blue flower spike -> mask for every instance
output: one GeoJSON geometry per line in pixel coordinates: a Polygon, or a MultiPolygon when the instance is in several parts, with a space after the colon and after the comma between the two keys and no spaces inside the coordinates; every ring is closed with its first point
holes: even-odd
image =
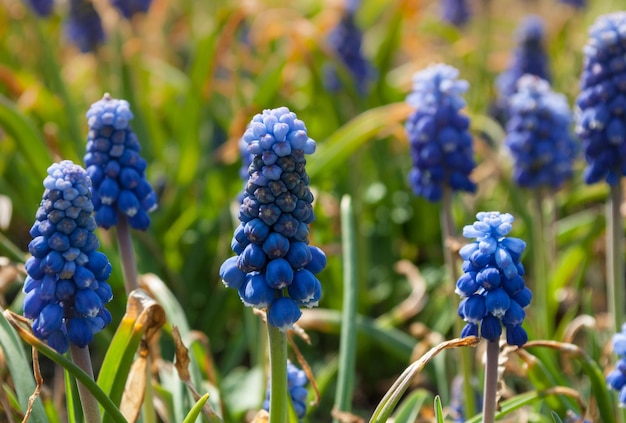
{"type": "Polygon", "coordinates": [[[619,403],[620,407],[626,407],[626,324],[623,324],[621,332],[614,334],[612,340],[613,351],[619,358],[615,369],[606,376],[607,384],[614,390],[618,392],[619,403]]]}
{"type": "Polygon", "coordinates": [[[471,9],[468,0],[440,0],[439,2],[440,16],[443,21],[460,28],[468,22],[471,16],[471,9]]]}
{"type": "Polygon", "coordinates": [[[409,182],[415,194],[423,197],[432,202],[439,201],[442,197],[444,188],[449,188],[454,191],[476,192],[476,184],[470,180],[470,174],[474,168],[472,138],[469,132],[470,119],[459,111],[466,106],[462,96],[469,87],[467,81],[458,79],[459,73],[457,69],[444,64],[438,64],[429,67],[415,74],[413,78],[413,92],[407,96],[406,101],[415,109],[405,124],[405,129],[409,140],[413,166],[409,175],[409,182]]]}
{"type": "Polygon", "coordinates": [[[309,188],[309,178],[305,169],[305,154],[312,154],[315,150],[315,141],[309,138],[304,123],[285,107],[268,110],[254,116],[242,138],[242,151],[252,156],[247,172],[248,176],[239,211],[240,224],[234,231],[231,248],[237,255],[226,260],[220,268],[220,276],[225,286],[236,289],[245,306],[268,309],[267,318],[269,324],[283,331],[289,330],[301,315],[300,307],[316,307],[321,297],[321,285],[316,275],[326,266],[326,256],[322,250],[308,244],[309,225],[314,219],[312,204],[313,196],[309,188]]]}
{"type": "Polygon", "coordinates": [[[583,70],[580,81],[580,92],[577,99],[576,131],[582,142],[583,152],[588,165],[584,172],[584,180],[588,185],[604,180],[610,185],[617,184],[621,176],[626,175],[626,94],[626,62],[624,58],[626,54],[626,12],[622,11],[600,16],[589,30],[589,38],[584,50],[583,70]]]}
{"type": "Polygon", "coordinates": [[[572,113],[564,96],[551,90],[548,82],[533,75],[528,74],[519,79],[517,93],[510,98],[509,105],[510,118],[506,126],[507,132],[505,143],[512,156],[514,164],[514,180],[519,186],[532,189],[546,188],[553,191],[558,190],[573,174],[572,163],[576,155],[576,144],[569,130],[572,120],[572,113]]]}
{"type": "Polygon", "coordinates": [[[507,213],[493,212],[478,212],[476,222],[472,225],[465,226],[463,230],[464,237],[477,239],[475,241],[462,247],[459,253],[463,261],[464,273],[457,282],[456,293],[462,297],[457,314],[467,322],[460,336],[480,336],[490,341],[497,341],[502,333],[502,325],[506,330],[507,344],[521,346],[528,341],[527,333],[521,326],[525,317],[524,308],[529,305],[532,294],[523,282],[524,269],[520,262],[520,258],[526,246],[525,242],[520,239],[506,236],[512,228],[513,216],[507,213]]]}
{"type": "MultiPolygon", "coordinates": [[[[368,90],[368,84],[373,78],[375,73],[371,64],[363,54],[362,49],[362,42],[363,36],[355,21],[353,5],[348,5],[336,27],[333,28],[328,35],[327,40],[329,46],[336,55],[338,60],[343,64],[353,79],[358,94],[365,95],[368,90]]],[[[343,87],[336,68],[332,63],[326,63],[323,70],[325,87],[328,91],[333,92],[339,91],[343,87]]]]}
{"type": "Polygon", "coordinates": [[[82,53],[95,52],[97,47],[105,41],[105,34],[101,19],[97,11],[90,0],[69,0],[69,14],[65,24],[65,33],[68,39],[79,48],[82,53]]]}
{"type": "Polygon", "coordinates": [[[23,308],[25,317],[33,320],[33,331],[37,337],[47,342],[49,346],[61,353],[67,352],[70,343],[84,349],[92,340],[94,335],[111,322],[111,316],[104,305],[112,299],[112,291],[107,281],[112,269],[107,257],[97,250],[99,243],[94,233],[96,224],[92,214],[93,206],[91,199],[91,181],[84,169],[68,160],[51,165],[48,169],[48,174],[43,183],[45,190],[30,233],[33,238],[29,245],[31,256],[25,264],[27,275],[23,289],[26,294],[23,308]]]}
{"type": "Polygon", "coordinates": [[[103,98],[92,105],[86,115],[89,127],[86,153],[84,158],[86,169],[93,183],[92,189],[96,223],[107,230],[118,223],[118,216],[126,216],[131,227],[140,230],[147,230],[150,224],[149,213],[157,208],[156,194],[145,177],[146,161],[140,156],[140,144],[130,125],[133,116],[128,101],[114,99],[107,93],[103,98]]]}
{"type": "MultiPolygon", "coordinates": [[[[298,419],[302,419],[306,413],[306,399],[308,395],[308,391],[305,386],[309,382],[305,372],[290,362],[289,360],[287,363],[287,386],[292,403],[298,419]]],[[[263,405],[263,409],[269,412],[270,404],[270,390],[268,385],[266,396],[263,405]]]]}
{"type": "Polygon", "coordinates": [[[546,81],[550,82],[551,78],[549,68],[548,58],[544,44],[545,34],[544,21],[539,16],[533,15],[529,15],[523,19],[518,29],[517,36],[518,43],[508,69],[498,76],[496,84],[500,98],[505,101],[513,94],[517,91],[517,83],[520,78],[527,74],[534,75],[546,81]]]}
{"type": "Polygon", "coordinates": [[[136,14],[147,13],[153,0],[111,0],[111,4],[119,11],[124,18],[129,20],[133,18],[136,14]]]}
{"type": "Polygon", "coordinates": [[[36,14],[40,17],[46,17],[50,16],[53,10],[54,6],[54,0],[28,0],[26,1],[36,14]]]}

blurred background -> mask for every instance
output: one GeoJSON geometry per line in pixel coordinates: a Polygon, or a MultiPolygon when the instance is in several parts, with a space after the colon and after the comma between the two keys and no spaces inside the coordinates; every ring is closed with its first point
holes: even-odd
{"type": "MultiPolygon", "coordinates": [[[[498,103],[497,77],[511,66],[524,17],[537,15],[545,25],[542,42],[554,90],[564,94],[572,106],[577,95],[587,29],[599,15],[625,8],[624,0],[590,1],[583,8],[555,0],[469,1],[470,13],[459,26],[446,20],[444,2],[420,0],[194,1],[153,0],[148,11],[127,18],[109,1],[58,0],[44,17],[33,6],[36,1],[0,0],[0,256],[0,306],[20,311],[22,268],[48,165],[66,158],[82,164],[87,134],[86,110],[106,92],[129,101],[134,115],[133,125],[148,164],[147,175],[160,199],[148,231],[133,233],[140,273],[155,273],[173,292],[190,327],[201,339],[211,360],[199,361],[203,373],[212,360],[222,398],[234,421],[243,421],[247,412],[259,408],[265,394],[262,325],[250,309],[244,309],[236,293],[223,287],[217,270],[231,254],[230,242],[235,225],[238,194],[243,186],[239,140],[252,116],[264,109],[287,106],[305,122],[310,136],[318,142],[318,151],[307,159],[316,215],[310,242],[326,251],[328,266],[319,276],[324,288],[320,308],[306,311],[301,322],[312,344],[294,339],[318,380],[321,404],[311,408],[305,421],[328,421],[333,402],[339,340],[339,311],[343,300],[339,203],[345,193],[353,197],[357,216],[359,329],[354,413],[366,418],[408,362],[443,340],[457,337],[453,327],[458,314],[450,308],[451,284],[446,278],[438,206],[414,195],[406,181],[411,164],[404,122],[412,110],[403,101],[411,89],[412,74],[431,64],[444,62],[457,68],[470,85],[465,112],[470,117],[477,166],[472,176],[479,186],[477,193],[454,196],[453,214],[457,229],[473,222],[477,211],[494,210],[512,213],[516,219],[512,235],[528,241],[525,263],[532,256],[530,194],[512,183],[510,159],[502,145],[506,130],[493,113],[498,103]]],[[[608,190],[603,184],[587,186],[582,182],[583,159],[578,157],[574,179],[556,194],[552,203],[556,256],[550,275],[551,302],[556,310],[552,339],[578,342],[600,363],[608,364],[604,288],[604,203],[608,190]]],[[[109,307],[115,321],[93,343],[96,366],[125,310],[125,296],[114,235],[99,228],[98,236],[114,267],[110,282],[116,295],[109,307]]],[[[458,367],[453,354],[444,354],[423,371],[415,385],[451,404],[458,367]]],[[[511,391],[532,389],[520,363],[510,363],[511,391]]],[[[572,385],[583,392],[589,388],[576,367],[566,373],[572,385]]],[[[531,338],[540,324],[530,307],[526,324],[531,338]]],[[[163,336],[162,355],[172,356],[172,341],[163,336]]],[[[419,414],[427,420],[430,404],[419,414]]],[[[525,279],[533,287],[532,272],[525,279]]]]}

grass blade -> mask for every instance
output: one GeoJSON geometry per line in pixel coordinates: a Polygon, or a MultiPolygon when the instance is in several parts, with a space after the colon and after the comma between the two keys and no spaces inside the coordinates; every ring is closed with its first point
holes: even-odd
{"type": "Polygon", "coordinates": [[[356,244],[354,214],[351,197],[343,196],[341,203],[341,210],[343,257],[343,276],[344,286],[340,341],[337,391],[335,399],[335,406],[337,410],[344,412],[350,412],[354,387],[356,344],[356,319],[357,293],[356,244]]]}
{"type": "MultiPolygon", "coordinates": [[[[32,372],[29,370],[31,367],[22,347],[19,338],[9,323],[3,315],[0,315],[0,347],[4,353],[4,357],[8,369],[15,386],[14,386],[21,412],[25,412],[27,408],[29,397],[35,390],[36,386],[32,372]]],[[[43,422],[47,421],[40,397],[33,404],[32,414],[29,421],[33,423],[43,422]]]]}

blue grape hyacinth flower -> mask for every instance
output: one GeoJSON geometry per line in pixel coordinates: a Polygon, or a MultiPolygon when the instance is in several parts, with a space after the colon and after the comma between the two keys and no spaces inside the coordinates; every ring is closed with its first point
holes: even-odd
{"type": "Polygon", "coordinates": [[[440,0],[439,5],[441,20],[457,27],[461,27],[468,22],[471,16],[471,10],[467,0],[440,0]]]}
{"type": "Polygon", "coordinates": [[[145,177],[146,161],[140,156],[140,145],[130,125],[130,121],[133,117],[127,101],[114,99],[107,93],[103,98],[92,105],[86,115],[89,127],[86,152],[84,159],[87,172],[93,183],[92,189],[96,224],[106,229],[117,224],[119,214],[127,217],[130,225],[135,229],[146,230],[150,224],[149,212],[157,208],[156,194],[145,177]]]}
{"type": "Polygon", "coordinates": [[[619,407],[626,407],[626,324],[623,324],[621,332],[614,334],[612,340],[613,351],[619,358],[615,369],[606,376],[607,384],[614,390],[618,391],[619,407]]]}
{"type": "Polygon", "coordinates": [[[51,14],[54,7],[54,0],[27,0],[26,3],[28,3],[32,10],[40,17],[47,17],[51,14]]]}
{"type": "Polygon", "coordinates": [[[463,275],[458,279],[455,292],[462,297],[458,310],[458,315],[467,322],[461,333],[461,337],[480,336],[490,341],[497,341],[502,333],[502,324],[506,329],[507,344],[520,346],[527,342],[527,333],[521,326],[525,317],[524,308],[528,306],[532,297],[531,291],[526,287],[523,279],[524,271],[520,258],[526,246],[523,240],[506,236],[512,228],[513,216],[507,213],[493,212],[478,212],[476,223],[464,227],[463,236],[467,238],[475,238],[475,241],[462,247],[459,253],[463,260],[463,275]]]}
{"type": "Polygon", "coordinates": [[[519,80],[517,93],[512,96],[509,103],[510,118],[506,126],[507,134],[505,143],[512,155],[514,164],[514,180],[519,186],[535,189],[544,187],[556,190],[573,175],[572,164],[576,154],[576,144],[570,132],[572,113],[564,96],[556,93],[551,90],[548,82],[532,75],[525,75],[519,80]]]}
{"type": "Polygon", "coordinates": [[[493,112],[496,118],[503,122],[507,120],[509,115],[508,104],[508,100],[517,90],[517,84],[519,79],[526,74],[534,75],[549,82],[551,81],[548,57],[544,46],[545,40],[545,34],[544,21],[539,16],[529,15],[521,22],[517,32],[517,46],[513,52],[513,56],[508,68],[497,77],[496,82],[496,88],[498,96],[493,112]]]}
{"type": "Polygon", "coordinates": [[[65,23],[65,33],[68,39],[79,48],[81,52],[85,53],[95,51],[99,45],[103,43],[105,39],[105,34],[101,19],[91,1],[81,0],[70,0],[70,5],[69,14],[65,23]]]}
{"type": "Polygon", "coordinates": [[[48,167],[48,174],[43,183],[45,190],[30,233],[33,238],[28,247],[31,256],[25,263],[27,275],[23,289],[26,294],[23,307],[24,316],[33,320],[33,331],[37,337],[47,342],[49,346],[61,353],[67,351],[70,343],[82,348],[91,342],[94,334],[100,331],[111,322],[111,316],[104,305],[112,299],[112,292],[107,280],[111,272],[111,266],[106,256],[98,251],[99,243],[94,233],[96,224],[92,215],[93,207],[91,199],[91,181],[83,168],[67,160],[48,167]]]}
{"type": "MultiPolygon", "coordinates": [[[[306,413],[306,399],[308,395],[308,391],[305,386],[309,382],[305,372],[288,361],[287,364],[287,387],[291,401],[298,419],[302,419],[306,413]]],[[[268,386],[266,397],[263,403],[263,409],[269,412],[270,404],[270,387],[268,386]]]]}
{"type": "MultiPolygon", "coordinates": [[[[327,41],[330,47],[349,72],[353,79],[357,92],[362,95],[367,94],[368,84],[373,77],[374,73],[372,66],[362,53],[362,42],[363,36],[355,21],[354,11],[346,10],[337,26],[328,34],[327,41]]],[[[331,63],[326,63],[323,70],[324,76],[324,83],[327,90],[331,92],[335,92],[340,90],[342,86],[342,82],[339,77],[336,67],[331,63]]]]}
{"type": "Polygon", "coordinates": [[[580,83],[580,92],[577,99],[576,131],[582,142],[583,152],[588,165],[584,172],[584,180],[588,185],[604,180],[610,185],[617,184],[621,176],[626,175],[626,12],[617,12],[611,14],[600,16],[591,27],[589,31],[589,39],[584,49],[584,63],[580,83]]]}
{"type": "Polygon", "coordinates": [[[220,276],[226,286],[237,290],[244,305],[259,308],[267,308],[268,323],[284,331],[292,327],[301,315],[300,306],[312,307],[317,305],[321,296],[321,285],[316,276],[326,265],[325,253],[317,247],[309,245],[309,225],[314,219],[312,204],[313,196],[309,188],[309,178],[305,170],[305,155],[315,151],[315,141],[308,137],[304,123],[285,107],[263,111],[254,116],[242,138],[253,158],[248,170],[248,178],[239,209],[240,224],[235,230],[231,245],[232,249],[237,255],[226,260],[220,268],[220,276]]]}
{"type": "Polygon", "coordinates": [[[131,19],[135,14],[145,13],[149,10],[152,0],[111,0],[111,4],[120,12],[123,17],[127,19],[131,19]]]}
{"type": "Polygon", "coordinates": [[[410,144],[413,167],[409,175],[409,182],[415,194],[423,197],[432,202],[440,200],[445,186],[455,191],[475,192],[476,186],[469,176],[475,166],[473,155],[472,138],[469,132],[470,119],[459,112],[466,105],[462,95],[470,87],[466,81],[457,79],[459,75],[458,70],[448,65],[438,64],[429,67],[415,74],[413,78],[413,92],[407,96],[406,101],[416,109],[406,122],[405,127],[410,144]]]}

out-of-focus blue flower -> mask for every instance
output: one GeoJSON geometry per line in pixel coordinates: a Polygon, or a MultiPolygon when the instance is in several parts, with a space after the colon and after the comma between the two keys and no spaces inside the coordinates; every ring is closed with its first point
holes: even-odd
{"type": "Polygon", "coordinates": [[[111,4],[121,13],[123,17],[127,19],[131,19],[135,14],[140,13],[145,13],[149,10],[152,0],[111,0],[111,4]]]}
{"type": "Polygon", "coordinates": [[[570,133],[570,127],[572,120],[572,113],[564,96],[553,92],[547,82],[533,75],[525,75],[519,80],[517,93],[512,96],[509,103],[510,118],[506,126],[507,132],[505,143],[513,157],[515,182],[522,187],[533,188],[547,187],[556,191],[572,175],[572,163],[576,153],[576,145],[570,133]]]}
{"type": "Polygon", "coordinates": [[[469,119],[459,111],[466,105],[462,95],[469,87],[466,81],[457,79],[459,74],[458,70],[448,65],[438,64],[429,67],[415,74],[413,78],[413,92],[407,96],[407,101],[415,110],[404,125],[409,139],[413,166],[409,176],[409,182],[415,194],[434,202],[441,199],[444,187],[463,191],[474,192],[477,186],[468,178],[475,166],[473,158],[472,138],[469,132],[469,119]]]}
{"type": "Polygon", "coordinates": [[[621,332],[614,334],[612,341],[613,351],[619,358],[615,369],[607,375],[607,384],[614,390],[618,391],[619,403],[620,407],[626,407],[626,324],[623,324],[621,332]]]}
{"type": "Polygon", "coordinates": [[[577,9],[581,9],[585,8],[587,3],[586,0],[559,0],[560,2],[568,5],[573,7],[577,9]]]}
{"type": "Polygon", "coordinates": [[[545,50],[544,43],[545,33],[543,20],[539,17],[534,15],[529,15],[522,21],[517,33],[518,43],[509,66],[503,73],[499,75],[496,81],[496,86],[498,93],[498,102],[495,113],[505,121],[509,113],[508,110],[508,99],[517,91],[517,82],[522,76],[527,74],[534,75],[549,82],[551,81],[548,65],[548,57],[545,50]]]}
{"type": "Polygon", "coordinates": [[[264,111],[253,118],[242,138],[246,151],[252,158],[239,212],[240,225],[235,229],[230,248],[238,255],[225,260],[220,269],[220,276],[226,286],[237,290],[245,306],[267,308],[268,323],[284,331],[290,328],[300,318],[300,306],[312,307],[317,305],[321,296],[321,284],[315,275],[326,266],[326,257],[320,248],[308,245],[309,225],[314,219],[312,204],[313,196],[309,188],[309,178],[305,170],[305,154],[312,154],[315,150],[315,141],[309,138],[304,123],[285,107],[264,111]]]}
{"type": "Polygon", "coordinates": [[[471,15],[471,10],[468,3],[468,0],[440,0],[439,5],[441,19],[446,22],[457,27],[460,27],[467,23],[471,15]]]}
{"type": "Polygon", "coordinates": [[[27,0],[26,3],[28,3],[30,7],[34,10],[37,15],[41,17],[45,17],[49,16],[52,12],[54,5],[54,0],[27,0]]]}
{"type": "Polygon", "coordinates": [[[118,223],[118,213],[126,216],[131,226],[136,229],[145,230],[151,225],[148,213],[157,208],[156,194],[145,177],[146,161],[140,156],[140,145],[130,125],[130,121],[133,117],[127,101],[114,99],[107,93],[103,98],[92,105],[86,115],[89,127],[86,153],[84,159],[87,171],[92,180],[93,201],[96,213],[95,218],[98,225],[107,229],[118,223]]]}
{"type": "Polygon", "coordinates": [[[592,184],[604,179],[610,185],[617,184],[621,176],[626,175],[626,23],[626,12],[617,12],[611,14],[600,16],[589,30],[589,39],[584,49],[584,62],[580,85],[581,90],[577,99],[576,130],[581,139],[584,155],[588,165],[584,172],[585,183],[592,184]]]}
{"type": "Polygon", "coordinates": [[[459,253],[463,260],[463,275],[458,279],[456,292],[462,299],[457,312],[467,323],[460,336],[480,335],[491,342],[499,339],[504,324],[508,344],[520,346],[527,342],[527,334],[521,326],[525,317],[524,308],[529,305],[532,295],[522,279],[524,271],[520,258],[526,246],[525,242],[517,238],[506,237],[512,228],[513,215],[496,212],[479,212],[475,223],[464,227],[463,234],[465,238],[476,238],[476,241],[462,247],[459,253]]]}
{"type": "MultiPolygon", "coordinates": [[[[356,25],[353,12],[346,10],[337,26],[328,34],[327,41],[330,47],[335,53],[338,59],[345,67],[352,77],[358,93],[363,95],[367,93],[368,84],[374,75],[374,71],[370,63],[364,56],[362,52],[362,33],[356,25]]],[[[340,90],[342,86],[342,82],[340,79],[335,65],[329,62],[324,65],[324,82],[327,90],[334,92],[340,90]]]]}
{"type": "Polygon", "coordinates": [[[65,33],[68,39],[78,47],[82,53],[95,51],[98,46],[103,43],[105,39],[105,35],[101,19],[91,1],[83,0],[70,0],[70,7],[68,16],[65,25],[65,33]]]}
{"type": "Polygon", "coordinates": [[[25,267],[28,275],[23,288],[26,294],[23,309],[26,317],[34,320],[33,329],[36,336],[61,353],[65,352],[71,343],[83,348],[91,342],[94,335],[110,323],[111,317],[104,305],[112,299],[112,292],[107,280],[111,272],[111,266],[106,256],[98,251],[99,243],[93,232],[96,226],[92,213],[93,209],[90,190],[91,182],[85,170],[68,160],[49,166],[48,174],[43,183],[45,190],[30,233],[33,238],[29,245],[29,251],[32,255],[26,262],[25,267]]]}
{"type": "MultiPolygon", "coordinates": [[[[305,386],[308,382],[308,380],[305,372],[288,361],[287,364],[287,382],[289,394],[295,411],[298,418],[302,419],[306,413],[306,400],[308,393],[308,391],[305,386]]],[[[268,387],[265,400],[262,408],[269,412],[270,402],[270,393],[269,380],[268,383],[268,387]]]]}

